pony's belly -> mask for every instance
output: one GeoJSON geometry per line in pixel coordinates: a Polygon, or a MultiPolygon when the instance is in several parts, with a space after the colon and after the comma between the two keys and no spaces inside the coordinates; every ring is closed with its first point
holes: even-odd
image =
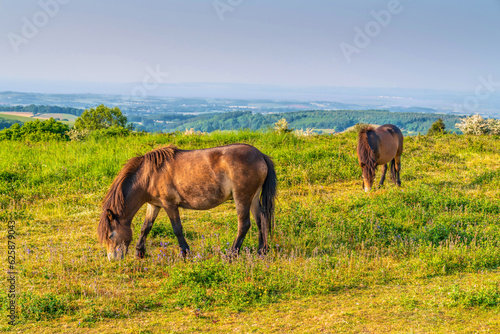
{"type": "Polygon", "coordinates": [[[188,200],[182,200],[177,206],[188,209],[199,210],[208,210],[216,207],[220,205],[233,197],[231,194],[221,197],[203,197],[191,198],[188,200]]]}
{"type": "Polygon", "coordinates": [[[192,180],[188,183],[177,185],[177,193],[179,194],[178,203],[179,206],[185,208],[199,210],[206,210],[211,209],[223,203],[232,197],[232,190],[233,186],[231,181],[227,178],[223,178],[216,180],[212,179],[204,180],[200,179],[196,180],[192,180]]]}
{"type": "Polygon", "coordinates": [[[378,166],[379,165],[383,165],[391,162],[394,157],[395,157],[397,152],[397,148],[395,147],[396,148],[391,148],[391,149],[384,152],[384,154],[381,154],[381,155],[377,161],[378,166]]]}
{"type": "Polygon", "coordinates": [[[391,162],[392,160],[392,158],[386,158],[382,159],[380,157],[377,161],[377,165],[384,165],[391,162]]]}

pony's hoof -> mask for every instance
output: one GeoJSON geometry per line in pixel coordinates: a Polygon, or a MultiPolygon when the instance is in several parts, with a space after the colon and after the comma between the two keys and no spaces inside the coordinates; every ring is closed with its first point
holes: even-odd
{"type": "Polygon", "coordinates": [[[182,257],[183,258],[185,259],[189,253],[190,251],[189,247],[188,249],[181,249],[180,253],[182,257]]]}
{"type": "Polygon", "coordinates": [[[145,256],[145,251],[141,251],[137,250],[136,253],[136,258],[141,259],[143,259],[145,256]]]}
{"type": "Polygon", "coordinates": [[[265,247],[259,248],[258,253],[258,255],[263,256],[267,255],[269,251],[269,247],[267,246],[265,247]]]}
{"type": "Polygon", "coordinates": [[[227,253],[228,256],[234,258],[238,257],[239,253],[239,249],[233,248],[232,248],[228,250],[227,253]]]}
{"type": "Polygon", "coordinates": [[[229,249],[224,253],[222,254],[222,258],[229,263],[231,263],[238,258],[239,254],[238,255],[238,250],[234,249],[229,249]]]}

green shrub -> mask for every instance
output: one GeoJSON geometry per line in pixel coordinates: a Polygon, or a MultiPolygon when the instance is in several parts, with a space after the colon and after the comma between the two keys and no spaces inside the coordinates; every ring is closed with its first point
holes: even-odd
{"type": "Polygon", "coordinates": [[[22,125],[17,124],[13,124],[10,128],[0,131],[0,140],[8,140],[29,141],[34,142],[56,140],[68,140],[69,138],[65,133],[70,129],[67,125],[50,118],[49,120],[41,121],[38,119],[34,121],[27,122],[22,125]]]}
{"type": "Polygon", "coordinates": [[[440,118],[432,124],[427,133],[427,135],[437,135],[446,134],[447,132],[445,129],[445,125],[442,119],[440,118]]]}
{"type": "Polygon", "coordinates": [[[86,109],[81,115],[75,122],[75,129],[80,130],[86,129],[91,131],[103,129],[112,128],[110,127],[126,128],[130,129],[130,126],[127,126],[127,117],[123,115],[121,111],[118,107],[110,108],[105,106],[101,104],[95,108],[86,109]]]}
{"type": "Polygon", "coordinates": [[[96,130],[91,132],[89,136],[90,138],[97,139],[101,138],[120,137],[125,137],[129,135],[131,133],[129,129],[127,128],[122,127],[118,126],[110,126],[112,127],[96,130]]]}

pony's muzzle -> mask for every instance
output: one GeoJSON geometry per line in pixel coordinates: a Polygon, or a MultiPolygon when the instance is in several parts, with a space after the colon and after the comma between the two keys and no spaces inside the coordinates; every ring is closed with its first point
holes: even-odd
{"type": "Polygon", "coordinates": [[[112,252],[108,252],[107,256],[109,261],[122,260],[124,259],[124,257],[127,252],[127,250],[123,251],[121,247],[116,247],[112,252]]]}
{"type": "Polygon", "coordinates": [[[119,252],[115,251],[111,253],[109,253],[107,254],[109,262],[110,261],[121,260],[125,257],[124,256],[123,252],[119,252]]]}
{"type": "Polygon", "coordinates": [[[118,252],[114,251],[113,253],[108,253],[108,260],[111,261],[119,260],[123,260],[124,256],[124,253],[122,252],[118,252]]]}

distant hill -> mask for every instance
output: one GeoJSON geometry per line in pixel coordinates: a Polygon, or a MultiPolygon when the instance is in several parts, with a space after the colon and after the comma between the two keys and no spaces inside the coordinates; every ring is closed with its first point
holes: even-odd
{"type": "MultiPolygon", "coordinates": [[[[292,111],[284,112],[276,107],[275,112],[236,111],[222,112],[185,113],[165,112],[146,113],[127,115],[137,130],[142,130],[150,132],[164,132],[181,131],[192,128],[198,131],[211,132],[218,130],[235,130],[239,129],[262,130],[272,127],[279,119],[285,118],[292,128],[301,129],[313,128],[328,133],[344,131],[358,123],[377,124],[391,123],[397,125],[406,134],[426,133],[432,124],[439,118],[443,119],[447,130],[454,132],[460,132],[455,127],[456,123],[460,122],[460,117],[455,115],[431,113],[416,108],[407,108],[417,112],[394,112],[386,110],[320,110],[292,111]]],[[[36,119],[47,119],[51,117],[71,126],[79,115],[83,112],[83,109],[56,106],[38,105],[18,106],[0,106],[0,129],[9,127],[15,123],[22,123],[36,119]]],[[[246,105],[249,101],[237,101],[242,105],[246,105]]]]}
{"type": "Polygon", "coordinates": [[[311,128],[320,129],[326,132],[341,132],[358,123],[377,124],[384,124],[389,123],[394,124],[401,128],[405,134],[426,133],[434,121],[440,118],[444,121],[447,130],[454,132],[460,132],[455,127],[456,123],[460,122],[460,117],[454,115],[421,113],[397,112],[392,112],[385,110],[332,110],[328,111],[320,110],[312,110],[308,111],[264,114],[247,111],[194,116],[186,119],[172,119],[168,122],[157,125],[166,131],[181,130],[193,128],[198,131],[209,132],[217,130],[231,130],[247,128],[251,130],[257,130],[272,127],[275,122],[282,118],[286,119],[293,128],[302,129],[311,128]]]}

